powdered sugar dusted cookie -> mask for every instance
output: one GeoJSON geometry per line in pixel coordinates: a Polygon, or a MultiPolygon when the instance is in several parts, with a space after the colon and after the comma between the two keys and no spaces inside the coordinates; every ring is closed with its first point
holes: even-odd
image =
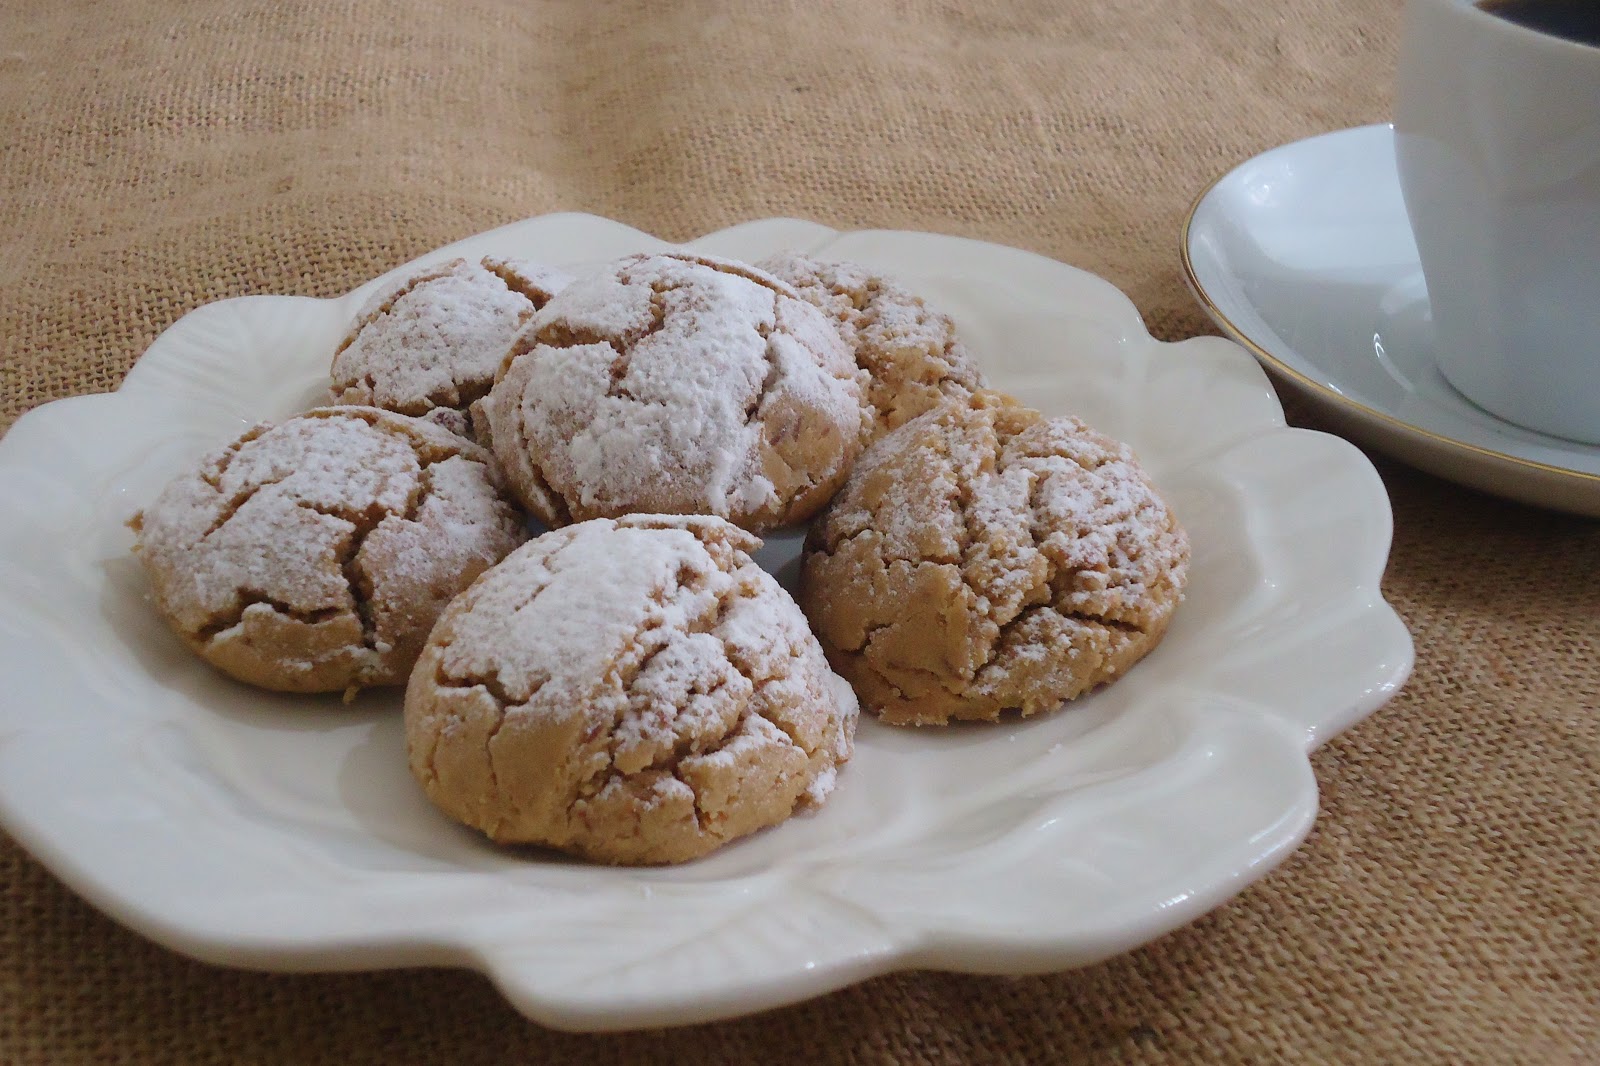
{"type": "Polygon", "coordinates": [[[500,842],[543,844],[609,863],[654,864],[689,860],[823,801],[852,749],[858,707],[847,685],[832,672],[794,601],[748,555],[761,542],[719,518],[638,515],[588,521],[543,535],[484,575],[446,610],[418,662],[405,697],[410,768],[432,800],[446,813],[500,842]]]}
{"type": "Polygon", "coordinates": [[[149,574],[157,606],[172,627],[197,654],[235,678],[273,690],[318,692],[403,683],[441,609],[455,594],[527,537],[521,517],[502,494],[486,452],[430,423],[368,407],[319,408],[275,426],[258,425],[233,443],[205,457],[194,472],[180,476],[132,523],[139,534],[135,550],[149,574]]]}
{"type": "Polygon", "coordinates": [[[1188,540],[1127,447],[1068,417],[1048,418],[997,393],[982,391],[929,412],[885,436],[862,455],[845,486],[810,532],[802,567],[800,601],[835,667],[851,681],[864,704],[896,724],[941,724],[954,719],[996,719],[1004,711],[1034,714],[1119,677],[1159,642],[1182,596],[1189,556],[1188,540]]]}
{"type": "Polygon", "coordinates": [[[566,288],[543,309],[515,345],[485,406],[494,450],[522,501],[550,526],[629,513],[713,514],[755,531],[809,517],[838,487],[860,447],[861,386],[854,360],[824,316],[786,285],[747,265],[680,253],[631,256],[566,288]]]}
{"type": "Polygon", "coordinates": [[[468,431],[468,407],[491,389],[495,373],[519,331],[571,279],[563,272],[531,261],[489,257],[476,264],[459,259],[422,270],[375,295],[363,309],[333,358],[331,396],[335,404],[371,405],[404,414],[428,418],[459,434],[468,431]]]}
{"type": "Polygon", "coordinates": [[[873,416],[865,427],[870,441],[951,398],[961,398],[984,385],[984,378],[956,336],[953,321],[891,279],[850,262],[819,259],[787,251],[762,261],[759,266],[791,285],[804,299],[826,312],[869,377],[866,395],[873,416]]]}

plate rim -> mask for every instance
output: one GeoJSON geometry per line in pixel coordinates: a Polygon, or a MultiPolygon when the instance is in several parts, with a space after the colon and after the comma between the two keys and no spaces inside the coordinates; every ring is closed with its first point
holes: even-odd
{"type": "Polygon", "coordinates": [[[1247,166],[1270,155],[1318,140],[1354,134],[1393,133],[1393,123],[1375,123],[1323,132],[1278,145],[1243,160],[1212,180],[1192,200],[1180,226],[1179,251],[1185,283],[1210,318],[1235,342],[1242,346],[1267,368],[1288,379],[1320,401],[1343,410],[1346,415],[1376,421],[1388,429],[1476,459],[1485,459],[1517,469],[1531,470],[1589,488],[1600,489],[1600,474],[1564,467],[1490,448],[1431,430],[1349,397],[1284,361],[1251,336],[1222,309],[1200,279],[1193,257],[1193,229],[1199,211],[1220,187],[1247,166]]]}

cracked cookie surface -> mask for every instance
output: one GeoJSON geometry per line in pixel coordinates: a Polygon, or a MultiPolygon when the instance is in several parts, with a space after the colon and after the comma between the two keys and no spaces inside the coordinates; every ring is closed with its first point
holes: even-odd
{"type": "Polygon", "coordinates": [[[419,271],[373,296],[363,308],[333,357],[330,396],[334,404],[370,405],[412,416],[425,417],[459,434],[468,433],[470,405],[488,393],[498,368],[521,328],[572,279],[560,270],[527,260],[487,257],[476,263],[458,259],[419,271]]]}
{"type": "Polygon", "coordinates": [[[855,263],[822,259],[787,251],[761,261],[758,266],[794,287],[801,297],[827,314],[867,375],[866,398],[871,416],[864,426],[868,443],[951,398],[962,398],[985,385],[983,375],[957,337],[953,322],[895,281],[855,263]]]}
{"type": "Polygon", "coordinates": [[[833,494],[859,450],[862,420],[861,377],[849,352],[822,313],[799,298],[790,287],[743,263],[686,254],[633,255],[567,287],[538,314],[507,357],[483,411],[495,453],[524,504],[550,526],[631,513],[712,514],[757,531],[808,518],[833,494]]]}
{"type": "Polygon", "coordinates": [[[760,541],[718,518],[636,515],[587,521],[545,534],[511,555],[460,596],[442,616],[414,670],[405,698],[409,766],[428,795],[444,812],[500,842],[543,844],[610,864],[657,864],[689,860],[823,801],[852,749],[858,706],[847,685],[833,673],[794,601],[749,557],[760,541]]]}
{"type": "Polygon", "coordinates": [[[135,520],[136,551],[151,581],[157,607],[175,632],[199,655],[238,680],[284,692],[325,692],[404,683],[435,619],[451,597],[527,538],[525,524],[500,487],[487,452],[429,422],[368,407],[319,408],[275,425],[257,425],[231,444],[204,457],[195,471],[176,478],[135,520]]]}
{"type": "Polygon", "coordinates": [[[916,418],[871,446],[807,538],[799,599],[836,670],[850,680],[863,704],[894,724],[943,724],[955,719],[996,720],[1003,712],[1039,713],[1120,676],[1159,642],[1182,596],[1189,556],[1188,539],[1128,448],[1068,417],[1048,418],[998,393],[981,391],[916,418]]]}

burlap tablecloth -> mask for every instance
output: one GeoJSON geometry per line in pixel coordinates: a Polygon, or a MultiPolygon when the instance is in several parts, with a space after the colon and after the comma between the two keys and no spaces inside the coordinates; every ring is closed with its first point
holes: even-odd
{"type": "MultiPolygon", "coordinates": [[[[1160,337],[1210,331],[1178,277],[1177,227],[1194,193],[1229,166],[1279,142],[1388,116],[1398,7],[1396,0],[1104,0],[710,4],[200,0],[42,5],[7,0],[0,12],[0,425],[52,398],[111,388],[157,333],[195,305],[245,293],[335,294],[436,245],[532,214],[585,209],[679,240],[744,219],[791,214],[839,226],[927,229],[1019,245],[1102,273],[1130,294],[1160,337]]],[[[1395,506],[1395,545],[1384,588],[1416,636],[1417,672],[1398,699],[1314,757],[1324,808],[1307,844],[1280,869],[1210,916],[1139,951],[1084,971],[1015,980],[940,974],[891,975],[804,1005],[726,1024],[601,1038],[549,1032],[521,1019],[475,974],[438,971],[288,976],[211,969],[157,948],[80,903],[12,842],[0,839],[0,1062],[806,1062],[825,1064],[1061,1061],[1572,1062],[1600,1059],[1600,963],[1596,777],[1600,770],[1600,524],[1510,505],[1378,460],[1395,506]]]]}

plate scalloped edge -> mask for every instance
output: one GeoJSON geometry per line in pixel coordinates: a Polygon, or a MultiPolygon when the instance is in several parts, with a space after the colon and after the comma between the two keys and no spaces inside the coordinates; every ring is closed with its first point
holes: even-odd
{"type": "MultiPolygon", "coordinates": [[[[1081,966],[1142,944],[1219,905],[1279,863],[1308,833],[1317,805],[1308,752],[1390,699],[1412,668],[1411,638],[1378,589],[1392,532],[1385,489],[1361,452],[1336,437],[1289,428],[1260,367],[1236,344],[1216,338],[1155,342],[1131,302],[1104,279],[1028,252],[957,238],[890,231],[839,232],[797,219],[744,223],[689,242],[694,249],[750,260],[784,247],[824,251],[896,274],[951,314],[997,385],[1050,412],[1064,406],[1063,389],[1090,424],[1133,442],[1196,540],[1190,594],[1165,642],[1124,680],[1055,715],[931,739],[864,722],[857,761],[824,811],[677,871],[615,871],[507,858],[434,821],[383,763],[361,762],[401,742],[390,714],[332,709],[316,722],[197,670],[144,606],[121,523],[173,472],[251,421],[303,409],[325,380],[326,358],[359,301],[410,263],[337,300],[256,296],[207,305],[183,317],[156,340],[116,393],[57,401],[24,415],[0,443],[0,507],[25,518],[0,529],[0,667],[13,686],[0,706],[0,823],[83,897],[166,946],[212,962],[286,970],[461,964],[484,970],[518,1009],[549,1026],[589,1030],[705,1021],[789,1003],[891,970],[920,967],[1011,974],[1081,966]],[[371,785],[389,812],[364,812],[361,786],[371,785]],[[944,787],[956,766],[974,767],[964,790],[944,787]]],[[[526,220],[441,248],[415,262],[495,251],[580,266],[667,243],[613,221],[568,213],[526,220]]]]}

